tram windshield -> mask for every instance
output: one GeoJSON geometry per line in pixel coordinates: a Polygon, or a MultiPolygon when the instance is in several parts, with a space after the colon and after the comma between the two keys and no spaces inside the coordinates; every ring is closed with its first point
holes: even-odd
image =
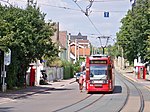
{"type": "Polygon", "coordinates": [[[107,66],[105,65],[91,65],[90,68],[90,77],[98,76],[102,76],[107,75],[107,66]]]}

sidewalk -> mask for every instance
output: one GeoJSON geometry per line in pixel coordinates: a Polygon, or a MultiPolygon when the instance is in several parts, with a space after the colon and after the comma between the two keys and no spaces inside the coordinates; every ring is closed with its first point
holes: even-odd
{"type": "Polygon", "coordinates": [[[61,80],[57,82],[51,82],[47,85],[42,85],[29,87],[19,90],[13,91],[9,91],[2,93],[4,92],[0,92],[0,104],[7,102],[11,100],[14,100],[20,98],[25,98],[32,95],[39,93],[46,93],[46,91],[51,90],[55,90],[53,89],[63,87],[72,83],[75,82],[75,78],[70,78],[72,79],[62,80],[61,80]]]}
{"type": "MultiPolygon", "coordinates": [[[[72,79],[65,80],[61,80],[57,82],[51,82],[47,85],[43,85],[28,87],[27,88],[15,91],[8,91],[4,93],[0,92],[0,104],[11,101],[12,100],[14,100],[20,98],[25,98],[32,95],[39,93],[43,94],[50,90],[53,90],[57,88],[63,87],[70,84],[75,82],[75,78],[70,78],[72,79]]],[[[118,68],[116,68],[118,72],[119,72],[123,75],[129,79],[138,83],[140,83],[146,87],[146,88],[150,90],[150,78],[145,80],[143,79],[137,79],[137,78],[133,72],[132,73],[133,69],[129,68],[123,70],[118,68]]]]}
{"type": "Polygon", "coordinates": [[[148,75],[147,74],[146,79],[138,79],[134,72],[133,73],[133,69],[131,68],[122,69],[116,68],[118,72],[119,72],[124,76],[128,78],[130,80],[135,82],[140,83],[146,87],[146,88],[150,90],[150,76],[148,75]]]}

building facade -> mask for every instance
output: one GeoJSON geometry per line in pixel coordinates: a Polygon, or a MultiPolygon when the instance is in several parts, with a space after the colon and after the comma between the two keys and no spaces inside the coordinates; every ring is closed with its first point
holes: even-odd
{"type": "Polygon", "coordinates": [[[79,60],[80,57],[87,58],[85,57],[90,56],[90,46],[91,44],[89,40],[87,40],[87,36],[82,36],[82,35],[79,31],[78,35],[70,35],[70,52],[73,57],[74,55],[74,61],[75,63],[78,59],[79,60]]]}

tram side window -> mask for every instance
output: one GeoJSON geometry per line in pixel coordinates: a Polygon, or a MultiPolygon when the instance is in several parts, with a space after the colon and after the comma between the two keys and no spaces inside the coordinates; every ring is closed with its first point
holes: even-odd
{"type": "Polygon", "coordinates": [[[108,70],[108,79],[112,79],[111,70],[108,70]]]}
{"type": "Polygon", "coordinates": [[[112,66],[110,65],[108,65],[108,79],[112,79],[112,66]]]}

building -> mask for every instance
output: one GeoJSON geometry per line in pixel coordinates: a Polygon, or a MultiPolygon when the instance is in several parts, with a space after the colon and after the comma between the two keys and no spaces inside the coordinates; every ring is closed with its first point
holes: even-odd
{"type": "Polygon", "coordinates": [[[68,60],[68,57],[67,54],[68,56],[67,51],[68,46],[67,37],[68,39],[67,31],[59,31],[59,41],[60,49],[59,47],[60,50],[59,57],[64,60],[68,60]]]}
{"type": "Polygon", "coordinates": [[[55,43],[59,50],[60,50],[59,55],[59,57],[63,60],[68,60],[68,56],[66,55],[68,55],[67,50],[68,45],[66,44],[68,44],[67,41],[68,40],[67,37],[67,31],[59,31],[59,23],[56,23],[54,27],[56,30],[54,34],[51,38],[53,43],[55,43]]]}
{"type": "Polygon", "coordinates": [[[59,56],[62,60],[66,60],[71,61],[74,63],[78,60],[79,60],[79,57],[81,57],[85,58],[86,56],[90,56],[90,46],[91,44],[89,40],[87,40],[87,36],[83,36],[79,31],[78,35],[72,35],[69,33],[68,35],[67,31],[59,31],[59,23],[56,23],[54,27],[56,29],[56,33],[55,31],[54,36],[50,37],[52,38],[52,42],[54,42],[56,44],[60,51],[59,56]]]}
{"type": "Polygon", "coordinates": [[[90,56],[90,46],[91,44],[89,40],[87,40],[87,36],[82,36],[82,35],[79,31],[78,35],[71,35],[70,33],[70,45],[69,43],[70,47],[70,56],[72,60],[73,58],[75,63],[78,59],[79,61],[79,57],[87,58],[86,57],[86,56],[90,56]]]}

